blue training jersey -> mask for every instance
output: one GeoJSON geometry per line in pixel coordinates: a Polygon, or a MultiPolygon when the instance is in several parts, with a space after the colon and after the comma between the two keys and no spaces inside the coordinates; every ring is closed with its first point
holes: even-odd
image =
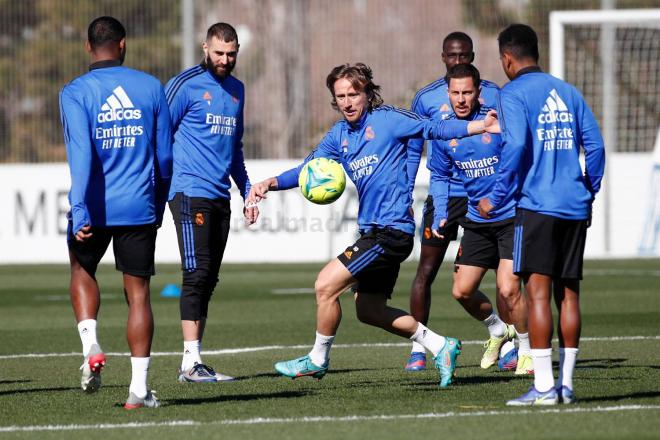
{"type": "Polygon", "coordinates": [[[345,171],[356,186],[359,200],[358,225],[360,230],[365,231],[375,228],[390,227],[414,235],[415,224],[409,208],[412,202],[406,170],[408,152],[407,141],[412,137],[422,136],[426,139],[449,139],[467,136],[467,121],[446,121],[423,118],[411,112],[387,106],[381,106],[364,114],[360,120],[354,124],[350,124],[345,120],[338,121],[325,136],[317,147],[305,160],[301,165],[278,176],[278,189],[288,189],[297,185],[299,172],[304,164],[313,158],[324,157],[335,160],[343,165],[345,171]]]}
{"type": "MultiPolygon", "coordinates": [[[[485,219],[480,216],[477,207],[480,199],[487,196],[490,192],[495,182],[499,166],[502,147],[501,136],[497,134],[484,133],[460,139],[453,139],[449,141],[435,141],[434,153],[428,165],[431,175],[430,193],[433,197],[434,211],[434,230],[439,225],[440,220],[448,218],[447,210],[450,180],[454,175],[459,177],[468,197],[468,211],[466,217],[474,222],[487,223],[505,220],[515,216],[515,202],[514,197],[515,187],[510,189],[500,208],[491,212],[490,218],[485,219]]],[[[488,109],[482,106],[470,115],[469,120],[480,120],[486,117],[488,109]]],[[[456,119],[453,113],[447,120],[456,119]]]]}
{"type": "MultiPolygon", "coordinates": [[[[448,85],[446,79],[443,77],[419,90],[413,99],[411,110],[421,116],[443,120],[448,118],[454,114],[448,95],[448,85]]],[[[411,193],[414,186],[423,148],[424,140],[419,138],[409,140],[413,145],[408,156],[408,172],[411,193]]],[[[495,109],[499,92],[499,88],[495,83],[485,80],[481,80],[481,91],[479,101],[482,108],[495,109]]],[[[450,197],[467,197],[467,194],[458,175],[455,172],[450,181],[450,197]]],[[[429,141],[427,148],[427,164],[431,161],[432,153],[437,141],[429,141]]]]}
{"type": "Polygon", "coordinates": [[[169,196],[171,200],[178,191],[190,197],[219,198],[229,199],[231,186],[230,177],[234,180],[243,198],[247,197],[250,186],[248,175],[245,166],[242,139],[243,133],[244,87],[243,83],[230,75],[223,79],[216,76],[201,64],[186,70],[170,80],[166,86],[166,94],[171,113],[174,136],[174,172],[169,196]]]}
{"type": "Polygon", "coordinates": [[[138,225],[162,222],[172,170],[171,131],[170,118],[163,88],[159,80],[143,72],[120,66],[119,61],[102,61],[92,65],[89,72],[68,83],[60,92],[60,110],[68,161],[71,174],[71,189],[69,195],[73,233],[77,232],[85,225],[96,227],[138,225]]]}
{"type": "Polygon", "coordinates": [[[543,72],[537,66],[525,69],[502,89],[498,111],[504,144],[498,178],[489,199],[495,208],[500,208],[512,186],[518,189],[516,197],[519,207],[543,214],[565,219],[578,220],[587,219],[590,214],[592,202],[599,189],[604,170],[605,160],[604,144],[595,118],[581,95],[572,85],[543,72]],[[583,175],[580,160],[580,148],[584,149],[586,170],[583,175]]]}

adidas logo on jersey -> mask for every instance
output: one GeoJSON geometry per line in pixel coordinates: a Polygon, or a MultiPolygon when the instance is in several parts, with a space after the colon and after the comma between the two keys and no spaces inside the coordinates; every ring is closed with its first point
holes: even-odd
{"type": "Polygon", "coordinates": [[[98,114],[97,119],[99,123],[136,119],[141,119],[141,110],[135,109],[132,102],[122,87],[119,86],[114,89],[112,94],[107,98],[105,102],[101,107],[102,112],[98,114]]]}
{"type": "Polygon", "coordinates": [[[573,122],[573,115],[568,110],[566,105],[553,88],[550,92],[542,109],[542,113],[539,114],[538,118],[538,122],[544,124],[544,123],[565,122],[573,122]]]}

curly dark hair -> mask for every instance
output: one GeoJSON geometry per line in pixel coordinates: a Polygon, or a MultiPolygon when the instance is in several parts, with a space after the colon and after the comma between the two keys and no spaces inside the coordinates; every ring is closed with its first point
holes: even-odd
{"type": "Polygon", "coordinates": [[[335,110],[339,110],[334,93],[334,85],[336,81],[343,78],[349,80],[355,90],[359,92],[364,91],[367,96],[369,104],[369,111],[382,105],[383,101],[380,95],[380,86],[373,83],[373,76],[371,68],[363,63],[356,63],[354,66],[347,63],[342,65],[334,67],[331,71],[326,80],[326,85],[330,92],[332,97],[331,104],[335,110]]]}

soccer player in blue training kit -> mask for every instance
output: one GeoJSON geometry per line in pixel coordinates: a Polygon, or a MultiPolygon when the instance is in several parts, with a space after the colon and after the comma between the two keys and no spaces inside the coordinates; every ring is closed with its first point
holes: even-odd
{"type": "MultiPolygon", "coordinates": [[[[510,188],[501,203],[501,207],[487,219],[480,217],[477,207],[479,200],[489,193],[495,181],[502,147],[500,135],[485,133],[477,136],[435,142],[433,155],[429,165],[431,176],[430,192],[434,202],[433,233],[437,238],[443,238],[447,221],[451,179],[456,176],[460,178],[468,197],[468,213],[460,222],[464,232],[455,262],[452,294],[468,313],[487,327],[490,337],[485,344],[486,350],[481,361],[481,368],[488,369],[497,361],[501,345],[514,337],[517,333],[520,343],[519,355],[515,374],[532,374],[532,362],[527,327],[527,310],[525,300],[520,291],[520,278],[513,273],[513,223],[515,212],[514,188],[510,188]],[[496,270],[497,297],[507,305],[509,315],[516,326],[507,325],[494,313],[491,302],[478,288],[489,267],[496,270]]],[[[447,71],[448,92],[453,114],[446,119],[479,120],[485,117],[489,109],[479,103],[480,81],[479,71],[471,64],[458,64],[447,71]]]]}
{"type": "MultiPolygon", "coordinates": [[[[244,84],[231,75],[237,60],[239,45],[235,29],[227,23],[216,23],[208,29],[206,39],[202,46],[205,58],[201,64],[186,70],[169,81],[166,87],[166,94],[170,109],[174,134],[174,167],[169,203],[176,228],[182,264],[182,292],[180,300],[180,311],[184,350],[177,378],[180,382],[213,382],[233,380],[233,378],[215,371],[203,363],[200,354],[210,299],[216,286],[230,227],[230,175],[244,198],[248,195],[250,184],[244,161],[242,138],[243,134],[244,84]]],[[[244,210],[247,222],[253,224],[259,213],[255,206],[244,210]]]]}
{"type": "MultiPolygon", "coordinates": [[[[429,317],[431,302],[431,286],[434,281],[450,243],[457,238],[459,222],[467,212],[467,196],[461,180],[456,174],[451,180],[448,219],[442,239],[432,235],[433,207],[433,199],[429,195],[425,201],[421,239],[421,249],[418,268],[410,290],[410,308],[412,316],[420,322],[426,325],[429,317]]],[[[447,92],[447,80],[444,76],[419,90],[413,100],[411,110],[421,116],[441,120],[450,117],[453,113],[447,92]]],[[[455,65],[472,63],[474,59],[473,43],[470,37],[462,32],[452,32],[445,37],[442,46],[442,59],[447,71],[455,65]]],[[[414,186],[424,142],[421,138],[408,140],[412,147],[408,151],[408,174],[411,194],[414,186]]],[[[426,352],[421,345],[413,342],[411,352],[405,366],[405,371],[419,371],[426,369],[426,352]]],[[[495,108],[499,89],[497,85],[487,80],[481,80],[479,102],[486,107],[495,108]]],[[[509,350],[501,365],[505,368],[515,368],[517,355],[512,342],[506,341],[502,351],[509,350]]],[[[506,306],[498,298],[498,307],[505,322],[511,322],[506,310],[506,306]]],[[[429,141],[427,151],[427,164],[431,161],[433,149],[438,141],[429,141]]]]}
{"type": "Polygon", "coordinates": [[[99,287],[95,275],[98,264],[112,240],[117,270],[123,272],[124,293],[129,307],[127,338],[131,354],[132,375],[126,409],[159,406],[158,400],[146,386],[154,324],[150,302],[150,278],[154,273],[154,257],[157,229],[162,221],[172,170],[171,132],[170,117],[163,88],[159,80],[145,73],[122,66],[126,50],[125,29],[117,19],[105,16],[95,19],[89,26],[86,47],[91,56],[89,72],[73,80],[62,89],[60,96],[61,118],[71,176],[70,206],[67,238],[71,265],[71,298],[85,357],[82,367],[81,388],[87,392],[96,392],[101,384],[101,371],[106,361],[97,339],[96,330],[100,299],[99,287]]]}
{"type": "MultiPolygon", "coordinates": [[[[318,275],[315,285],[317,305],[317,324],[315,344],[308,355],[293,360],[274,364],[280,374],[291,377],[310,376],[321,379],[329,368],[329,352],[342,317],[339,296],[353,285],[358,320],[420,343],[435,356],[435,363],[440,375],[440,387],[446,387],[451,383],[461,344],[457,339],[442,336],[432,331],[405,312],[386,305],[398,276],[400,264],[412,252],[415,226],[411,210],[411,196],[406,175],[407,159],[406,140],[411,137],[446,138],[462,137],[487,130],[500,131],[493,111],[482,121],[447,121],[426,119],[410,112],[383,105],[379,93],[380,87],[373,83],[371,68],[362,64],[336,66],[328,75],[326,84],[332,96],[332,106],[343,114],[343,120],[335,124],[303,163],[318,157],[326,157],[341,163],[357,189],[359,201],[358,223],[361,237],[325,266],[318,275]]],[[[302,165],[253,186],[249,201],[260,201],[268,191],[289,189],[296,186],[302,165]]]]}
{"type": "Polygon", "coordinates": [[[596,120],[580,93],[572,86],[542,71],[538,65],[538,45],[536,33],[528,25],[514,24],[502,31],[498,37],[502,66],[510,82],[501,91],[500,117],[504,143],[497,180],[490,194],[479,202],[480,214],[485,217],[500,209],[512,186],[516,189],[517,207],[514,238],[514,272],[523,278],[527,295],[529,334],[533,357],[534,385],[521,397],[508,401],[507,405],[550,405],[575,402],[572,379],[578,349],[581,326],[579,303],[579,281],[582,277],[584,247],[594,198],[599,189],[604,170],[605,156],[603,141],[596,120]],[[559,378],[556,385],[553,377],[551,340],[553,329],[551,305],[554,284],[555,302],[559,312],[558,333],[560,352],[559,378]],[[585,168],[584,174],[580,162],[580,149],[584,150],[585,168]]]}

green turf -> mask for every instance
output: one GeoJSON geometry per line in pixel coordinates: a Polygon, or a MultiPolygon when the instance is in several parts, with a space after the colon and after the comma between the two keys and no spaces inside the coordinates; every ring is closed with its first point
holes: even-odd
{"type": "MultiPolygon", "coordinates": [[[[482,371],[478,365],[483,348],[476,344],[466,344],[459,360],[457,383],[444,390],[438,389],[436,372],[403,373],[408,347],[334,347],[331,372],[321,382],[305,378],[294,381],[276,376],[271,366],[275,361],[299,356],[308,350],[285,348],[238,354],[227,354],[204,357],[211,366],[242,379],[233,383],[200,385],[178,384],[174,381],[180,355],[153,357],[150,382],[164,405],[161,409],[127,412],[120,407],[126,398],[131,366],[128,357],[111,356],[103,375],[104,385],[98,394],[87,396],[78,389],[80,356],[8,359],[0,357],[0,437],[23,438],[90,438],[90,430],[51,432],[1,432],[6,426],[77,425],[187,421],[200,423],[194,426],[165,426],[103,430],[102,438],[122,438],[135,433],[148,438],[313,438],[362,438],[393,439],[447,434],[457,438],[498,437],[531,438],[656,438],[660,428],[660,299],[660,260],[594,261],[586,263],[582,302],[584,337],[656,336],[650,339],[603,342],[583,340],[574,384],[582,403],[572,407],[559,406],[556,413],[541,409],[519,410],[506,407],[503,402],[525,391],[531,380],[495,371],[482,371]],[[331,421],[282,420],[276,423],[247,424],[240,421],[259,418],[297,419],[322,416],[334,417],[331,421]],[[595,410],[641,404],[640,409],[595,410]],[[418,414],[436,413],[435,418],[411,418],[418,414]],[[365,420],[349,420],[350,416],[373,417],[365,420]]],[[[309,345],[313,342],[315,302],[312,294],[272,294],[273,289],[311,287],[320,265],[223,265],[220,287],[212,301],[204,348],[216,349],[281,345],[309,345]]],[[[68,268],[64,266],[0,266],[0,356],[30,353],[69,353],[81,350],[68,297],[68,268]]],[[[98,277],[103,293],[98,333],[105,352],[127,352],[125,337],[126,306],[122,296],[121,277],[112,267],[101,267],[98,277]]],[[[444,267],[435,285],[430,327],[467,341],[484,339],[485,329],[466,315],[449,294],[451,274],[444,267]]],[[[154,352],[180,352],[181,346],[177,299],[161,299],[157,294],[164,284],[179,281],[178,267],[162,265],[153,281],[155,326],[154,352]]],[[[344,299],[344,319],[335,344],[398,343],[404,340],[357,322],[349,294],[344,299]]],[[[392,304],[407,309],[408,291],[415,269],[414,263],[403,266],[392,304]]],[[[490,274],[484,281],[486,293],[492,293],[494,278],[490,274]]]]}

